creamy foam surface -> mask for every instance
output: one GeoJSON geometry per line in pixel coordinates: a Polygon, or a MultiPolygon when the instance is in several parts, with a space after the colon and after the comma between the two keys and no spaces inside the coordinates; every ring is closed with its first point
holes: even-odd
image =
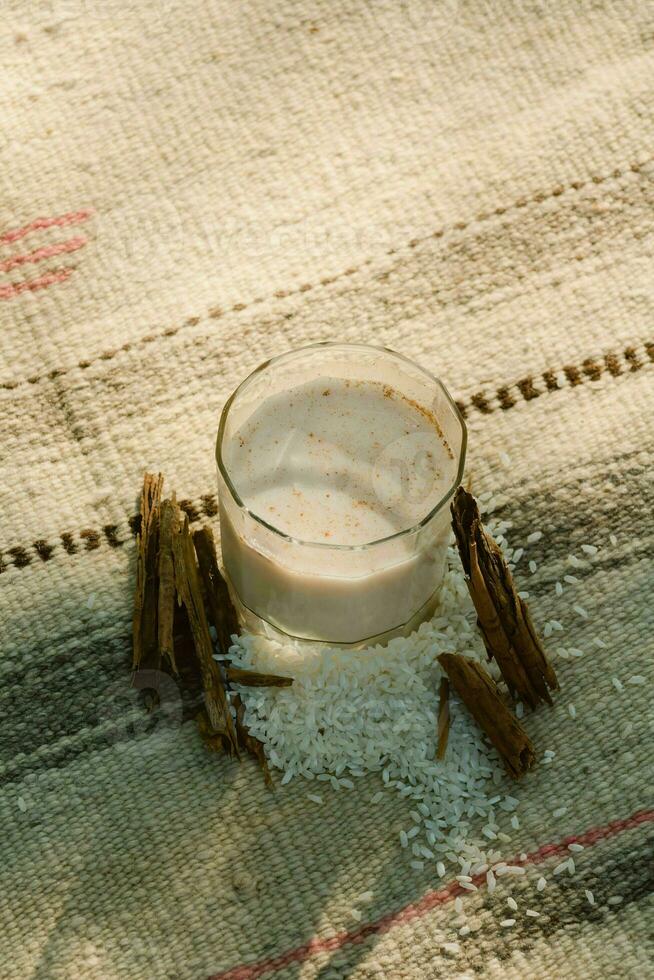
{"type": "Polygon", "coordinates": [[[371,381],[358,382],[323,376],[266,398],[234,434],[224,450],[224,460],[238,494],[249,510],[282,532],[301,540],[338,545],[365,544],[414,526],[437,504],[453,481],[456,468],[454,457],[429,406],[418,405],[390,386],[371,381]]]}

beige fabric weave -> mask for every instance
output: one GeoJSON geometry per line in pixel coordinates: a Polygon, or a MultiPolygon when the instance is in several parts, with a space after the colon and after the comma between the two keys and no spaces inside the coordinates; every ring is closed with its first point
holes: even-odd
{"type": "Polygon", "coordinates": [[[652,687],[629,685],[618,699],[610,677],[652,676],[654,293],[651,271],[654,194],[654,7],[646,0],[431,0],[238,0],[37,0],[7,0],[0,16],[0,323],[0,507],[1,701],[0,975],[8,980],[257,978],[607,977],[639,980],[652,975],[652,687]],[[532,553],[540,569],[528,582],[535,617],[565,621],[565,643],[586,653],[559,666],[563,689],[556,707],[527,721],[535,743],[558,754],[519,787],[521,823],[510,852],[528,851],[536,865],[512,894],[543,914],[501,930],[502,913],[482,890],[464,903],[471,931],[454,957],[442,948],[457,937],[452,903],[433,899],[434,871],[409,872],[397,843],[409,806],[389,793],[372,807],[376,776],[316,807],[296,781],[271,796],[253,768],[208,757],[189,722],[150,735],[130,693],[127,671],[134,549],[130,526],[142,471],[161,468],[194,517],[215,520],[213,445],[220,407],[238,380],[269,354],[319,339],[368,341],[397,348],[443,377],[466,411],[474,486],[494,489],[519,541],[535,526],[545,534],[532,553]],[[584,582],[556,602],[553,583],[567,573],[566,555],[586,539],[603,547],[579,574],[584,582]],[[541,850],[573,836],[587,842],[574,880],[548,875],[559,853],[541,850]],[[360,925],[350,915],[358,894],[374,891],[360,925]],[[538,899],[533,882],[543,870],[551,884],[538,899]],[[581,596],[589,621],[571,611],[581,596]]]}

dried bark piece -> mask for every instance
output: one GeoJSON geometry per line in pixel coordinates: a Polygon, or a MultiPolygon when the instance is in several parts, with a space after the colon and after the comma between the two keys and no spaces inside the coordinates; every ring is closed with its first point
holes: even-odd
{"type": "Polygon", "coordinates": [[[214,735],[224,735],[229,752],[238,755],[238,738],[220,671],[213,657],[213,648],[206,615],[193,545],[190,534],[188,516],[184,515],[173,535],[173,546],[175,581],[178,599],[185,605],[196,652],[200,665],[207,715],[214,735]]]}
{"type": "Polygon", "coordinates": [[[215,544],[212,529],[207,524],[193,533],[193,541],[209,607],[211,621],[217,633],[219,648],[223,655],[227,655],[231,642],[231,635],[240,633],[237,614],[230,597],[228,588],[218,566],[215,544]]]}
{"type": "Polygon", "coordinates": [[[160,500],[164,481],[161,473],[156,475],[145,472],[140,503],[140,525],[137,537],[137,557],[133,620],[133,655],[132,666],[135,671],[145,662],[149,665],[158,666],[157,645],[157,560],[160,500]]]}
{"type": "Polygon", "coordinates": [[[444,676],[441,680],[439,690],[439,707],[437,733],[438,737],[437,756],[437,760],[442,760],[445,756],[449,735],[450,720],[449,703],[449,680],[444,676]]]}
{"type": "Polygon", "coordinates": [[[216,732],[213,728],[209,719],[206,709],[202,708],[197,715],[196,718],[199,733],[206,748],[211,752],[231,754],[231,745],[228,736],[223,732],[216,732]]]}
{"type": "Polygon", "coordinates": [[[499,753],[509,774],[518,780],[535,762],[533,745],[521,725],[503,701],[491,676],[477,661],[454,654],[442,654],[437,659],[447,674],[452,685],[480,727],[484,731],[499,753]]]}
{"type": "Polygon", "coordinates": [[[190,710],[200,708],[204,703],[204,697],[201,671],[192,636],[185,607],[175,602],[174,639],[175,659],[178,671],[175,680],[185,699],[185,708],[188,714],[190,710]]]}
{"type": "Polygon", "coordinates": [[[483,527],[476,501],[462,486],[458,488],[451,506],[453,527],[469,591],[477,613],[477,623],[482,634],[489,659],[495,658],[511,694],[533,708],[541,701],[552,703],[549,691],[559,688],[556,676],[534,627],[527,605],[517,594],[511,574],[499,547],[483,527]]]}
{"type": "Polygon", "coordinates": [[[242,686],[253,687],[286,687],[293,685],[293,678],[286,676],[263,673],[256,671],[229,666],[226,666],[225,671],[227,679],[230,684],[238,684],[242,686]]]}
{"type": "Polygon", "coordinates": [[[236,709],[236,729],[238,734],[239,744],[244,747],[247,751],[257,759],[263,772],[265,784],[272,790],[274,787],[270,772],[265,755],[263,745],[256,737],[252,736],[244,722],[245,707],[237,694],[233,699],[233,703],[236,709]]]}
{"type": "Polygon", "coordinates": [[[175,675],[179,673],[175,659],[174,636],[174,623],[176,590],[173,551],[173,536],[179,524],[179,510],[174,493],[172,499],[167,499],[162,502],[160,509],[158,563],[158,648],[160,660],[166,659],[175,675]]]}

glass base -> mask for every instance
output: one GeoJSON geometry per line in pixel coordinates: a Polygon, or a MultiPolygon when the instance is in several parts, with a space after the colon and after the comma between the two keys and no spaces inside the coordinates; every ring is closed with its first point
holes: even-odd
{"type": "Polygon", "coordinates": [[[440,590],[440,585],[423,605],[411,617],[408,621],[382,633],[362,638],[354,642],[339,642],[290,634],[274,624],[258,615],[243,603],[233,587],[226,575],[230,593],[241,627],[246,632],[262,636],[279,643],[290,644],[299,649],[306,645],[355,650],[375,645],[385,646],[394,637],[407,637],[433,616],[437,606],[440,590]]]}

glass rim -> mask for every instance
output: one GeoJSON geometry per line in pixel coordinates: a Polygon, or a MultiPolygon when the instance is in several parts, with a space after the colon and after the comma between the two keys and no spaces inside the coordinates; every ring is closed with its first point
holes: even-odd
{"type": "Polygon", "coordinates": [[[287,542],[307,548],[317,548],[329,551],[348,552],[365,551],[372,548],[416,533],[428,524],[450,499],[462,481],[467,449],[467,426],[458,406],[441,380],[406,356],[386,346],[361,343],[346,343],[335,341],[321,341],[288,350],[261,363],[242,380],[226,401],[221,412],[217,436],[215,453],[218,469],[231,496],[238,507],[257,523],[287,542]],[[223,459],[222,446],[228,416],[231,408],[237,398],[256,377],[270,367],[298,353],[327,348],[342,348],[353,350],[381,352],[401,360],[420,372],[441,390],[461,428],[461,443],[458,453],[458,465],[456,474],[448,490],[423,518],[411,526],[380,538],[354,545],[311,541],[298,538],[281,530],[253,511],[245,504],[233,483],[223,459]]]}

